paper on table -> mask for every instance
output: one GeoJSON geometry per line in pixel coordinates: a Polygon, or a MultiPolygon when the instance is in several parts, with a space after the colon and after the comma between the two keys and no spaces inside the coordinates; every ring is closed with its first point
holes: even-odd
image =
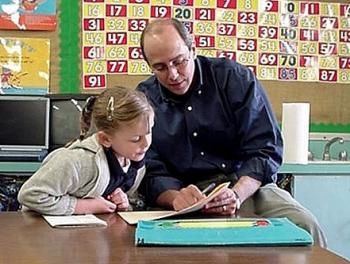
{"type": "Polygon", "coordinates": [[[102,220],[91,214],[85,214],[87,215],[82,215],[60,216],[51,216],[43,215],[44,219],[53,227],[62,228],[86,227],[107,226],[107,223],[103,220],[102,220]]]}
{"type": "Polygon", "coordinates": [[[124,212],[117,212],[128,224],[136,224],[140,220],[153,220],[160,219],[173,216],[181,215],[199,210],[201,209],[208,203],[221,193],[225,188],[229,186],[230,182],[226,182],[219,185],[205,198],[190,206],[179,211],[146,211],[124,212]]]}
{"type": "Polygon", "coordinates": [[[118,213],[127,223],[132,225],[137,223],[140,220],[154,220],[168,217],[174,215],[175,215],[176,211],[136,211],[132,212],[118,212],[118,213]]]}

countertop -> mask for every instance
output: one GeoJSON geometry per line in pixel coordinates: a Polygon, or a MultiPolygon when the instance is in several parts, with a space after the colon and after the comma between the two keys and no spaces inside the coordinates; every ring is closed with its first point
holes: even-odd
{"type": "Polygon", "coordinates": [[[299,164],[283,164],[277,173],[303,174],[318,174],[316,175],[325,174],[329,175],[332,174],[332,175],[339,174],[345,174],[350,175],[350,163],[349,161],[345,162],[336,162],[338,161],[331,162],[325,162],[322,161],[318,162],[313,162],[305,165],[299,164]]]}
{"type": "MultiPolygon", "coordinates": [[[[303,174],[345,174],[350,175],[350,161],[344,162],[339,162],[335,161],[329,163],[325,162],[321,162],[311,163],[305,165],[299,164],[283,164],[277,173],[303,174]]],[[[0,162],[0,173],[32,173],[36,171],[40,167],[41,163],[39,162],[0,162]]]]}

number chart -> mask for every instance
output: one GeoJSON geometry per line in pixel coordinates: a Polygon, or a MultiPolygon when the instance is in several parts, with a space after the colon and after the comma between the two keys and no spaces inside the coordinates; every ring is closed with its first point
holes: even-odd
{"type": "Polygon", "coordinates": [[[350,83],[350,4],[303,1],[264,0],[105,0],[82,0],[82,65],[84,89],[98,88],[106,88],[107,74],[149,75],[151,71],[143,58],[140,46],[141,32],[146,26],[150,19],[173,17],[181,21],[194,36],[197,54],[212,57],[226,57],[245,65],[251,69],[260,80],[302,81],[311,82],[350,83]]]}

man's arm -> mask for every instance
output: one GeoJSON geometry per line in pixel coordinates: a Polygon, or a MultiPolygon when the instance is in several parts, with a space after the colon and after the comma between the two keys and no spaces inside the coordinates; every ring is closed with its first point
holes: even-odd
{"type": "Polygon", "coordinates": [[[161,207],[167,208],[174,209],[173,206],[173,202],[178,194],[179,194],[179,191],[175,190],[169,190],[164,192],[159,195],[156,201],[157,205],[158,205],[161,207]]]}
{"type": "Polygon", "coordinates": [[[146,202],[149,206],[156,207],[160,206],[163,207],[172,208],[172,201],[174,198],[174,194],[180,190],[183,186],[182,182],[174,177],[173,178],[167,169],[165,164],[160,158],[157,150],[153,142],[146,154],[146,173],[140,185],[139,191],[145,196],[146,202]]]}
{"type": "Polygon", "coordinates": [[[232,190],[234,190],[238,195],[241,203],[242,203],[256,192],[261,185],[261,182],[255,179],[248,176],[241,176],[237,182],[233,187],[232,190]]]}
{"type": "Polygon", "coordinates": [[[269,183],[274,181],[274,176],[278,169],[282,161],[282,140],[279,128],[271,107],[263,88],[260,83],[250,71],[243,67],[236,65],[236,74],[224,76],[217,80],[225,80],[218,87],[224,87],[225,94],[221,97],[227,96],[231,110],[228,112],[235,124],[240,124],[237,128],[237,140],[240,140],[240,148],[237,157],[242,163],[236,172],[239,179],[231,190],[227,190],[206,206],[205,212],[227,215],[232,214],[238,209],[239,203],[243,202],[255,193],[261,185],[269,183]],[[236,88],[241,86],[241,90],[236,88]]]}
{"type": "Polygon", "coordinates": [[[237,125],[237,139],[240,143],[239,150],[236,157],[241,160],[242,164],[236,172],[238,177],[249,176],[264,185],[275,181],[275,175],[282,161],[283,143],[281,133],[276,119],[267,96],[261,84],[256,78],[253,73],[245,67],[237,65],[237,73],[226,80],[226,85],[224,89],[232,108],[230,112],[233,116],[233,121],[237,125]],[[242,87],[238,90],[234,87],[242,87]],[[239,97],[242,101],[236,101],[239,97]]]}

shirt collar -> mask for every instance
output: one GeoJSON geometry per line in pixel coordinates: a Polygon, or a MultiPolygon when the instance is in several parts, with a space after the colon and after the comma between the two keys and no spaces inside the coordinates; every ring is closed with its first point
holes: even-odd
{"type": "Polygon", "coordinates": [[[204,82],[203,77],[202,63],[200,59],[200,56],[196,56],[198,57],[195,59],[196,70],[198,70],[198,74],[197,72],[198,78],[197,76],[198,80],[198,84],[199,84],[198,86],[202,87],[204,82]]]}

